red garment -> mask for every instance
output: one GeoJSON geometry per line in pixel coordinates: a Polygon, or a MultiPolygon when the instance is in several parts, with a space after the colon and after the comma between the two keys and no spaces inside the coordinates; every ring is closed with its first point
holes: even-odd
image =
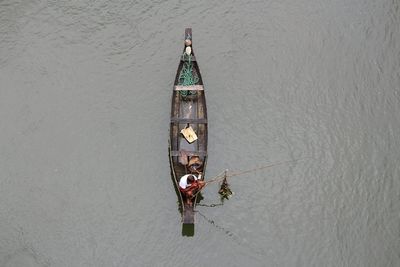
{"type": "Polygon", "coordinates": [[[182,193],[186,195],[186,197],[191,198],[193,197],[196,192],[199,188],[199,185],[197,181],[196,180],[194,181],[190,184],[191,185],[185,188],[186,189],[180,188],[179,188],[182,193]]]}

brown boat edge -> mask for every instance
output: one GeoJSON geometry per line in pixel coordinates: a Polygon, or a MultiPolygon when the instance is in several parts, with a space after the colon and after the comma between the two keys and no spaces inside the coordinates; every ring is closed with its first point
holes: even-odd
{"type": "Polygon", "coordinates": [[[192,29],[188,27],[185,31],[185,42],[183,55],[181,56],[174,84],[172,96],[169,146],[169,155],[172,178],[178,197],[183,224],[194,224],[195,213],[194,209],[196,205],[201,198],[201,193],[195,195],[192,199],[188,199],[179,189],[179,181],[181,177],[187,174],[194,174],[204,181],[207,159],[208,127],[206,101],[204,87],[197,61],[194,55],[192,44],[192,29]],[[181,72],[183,68],[190,70],[193,80],[192,84],[186,85],[182,85],[182,79],[181,72]],[[194,160],[197,165],[190,165],[194,160]],[[185,137],[180,131],[185,132],[185,137]],[[190,47],[189,54],[187,48],[190,47]],[[189,132],[190,137],[186,132],[189,132]]]}

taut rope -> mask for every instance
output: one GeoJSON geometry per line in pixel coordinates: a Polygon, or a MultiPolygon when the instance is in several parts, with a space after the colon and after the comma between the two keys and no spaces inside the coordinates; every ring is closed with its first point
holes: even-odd
{"type": "Polygon", "coordinates": [[[224,171],[216,176],[214,176],[211,180],[207,181],[206,180],[206,185],[216,182],[221,181],[225,178],[237,176],[256,171],[284,164],[298,161],[305,159],[307,159],[307,157],[305,158],[301,158],[293,160],[287,161],[283,161],[254,168],[238,172],[230,173],[232,174],[227,174],[227,171],[224,171]]]}

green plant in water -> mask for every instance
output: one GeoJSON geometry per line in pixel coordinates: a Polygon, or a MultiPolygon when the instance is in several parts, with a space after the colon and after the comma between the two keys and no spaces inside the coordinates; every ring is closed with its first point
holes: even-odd
{"type": "Polygon", "coordinates": [[[227,199],[228,200],[233,194],[233,193],[229,187],[226,176],[224,178],[219,191],[217,192],[220,194],[221,200],[227,199]]]}

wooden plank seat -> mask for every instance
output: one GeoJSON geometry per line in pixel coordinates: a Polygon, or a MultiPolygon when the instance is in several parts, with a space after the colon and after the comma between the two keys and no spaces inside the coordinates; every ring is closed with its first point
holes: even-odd
{"type": "Polygon", "coordinates": [[[174,85],[174,90],[177,91],[203,91],[204,89],[203,85],[196,85],[186,86],[176,85],[175,87],[174,85]]]}
{"type": "MultiPolygon", "coordinates": [[[[207,151],[185,151],[185,154],[188,156],[207,156],[207,151]]],[[[171,156],[180,156],[180,151],[173,150],[171,151],[170,152],[171,156]]]]}
{"type": "Polygon", "coordinates": [[[171,118],[171,123],[176,123],[185,124],[189,123],[190,124],[207,124],[207,119],[199,119],[183,118],[179,118],[173,117],[175,118],[171,118]]]}

